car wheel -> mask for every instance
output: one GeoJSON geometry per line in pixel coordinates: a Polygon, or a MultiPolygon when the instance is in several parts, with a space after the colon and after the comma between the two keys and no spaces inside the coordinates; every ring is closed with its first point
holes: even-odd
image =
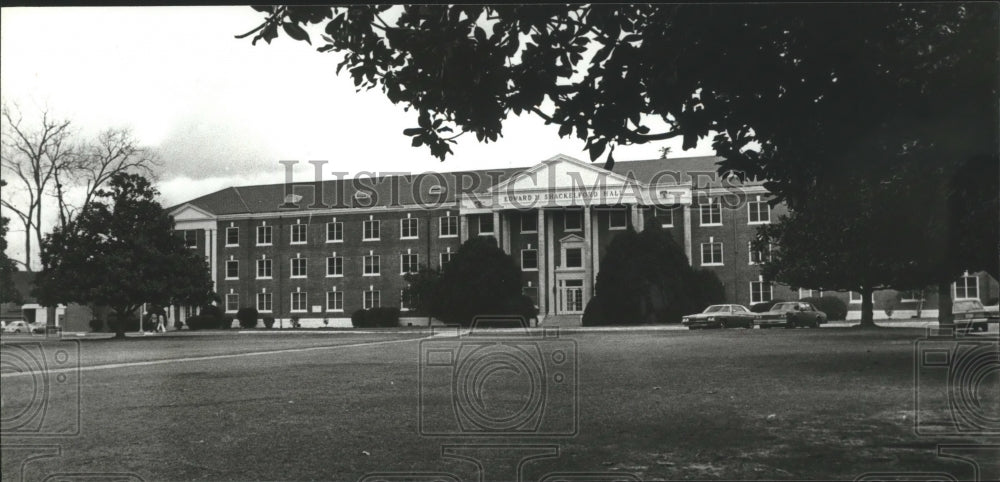
{"type": "Polygon", "coordinates": [[[719,327],[722,329],[726,329],[728,328],[728,324],[726,321],[722,321],[721,323],[720,321],[719,327]]]}
{"type": "Polygon", "coordinates": [[[689,326],[688,329],[690,330],[694,330],[697,328],[693,326],[689,326]]]}

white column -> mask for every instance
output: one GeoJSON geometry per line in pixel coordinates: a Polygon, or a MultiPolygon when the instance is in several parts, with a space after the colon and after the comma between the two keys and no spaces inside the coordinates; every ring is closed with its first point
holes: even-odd
{"type": "Polygon", "coordinates": [[[584,206],[584,220],[583,233],[585,237],[583,251],[583,261],[585,274],[583,292],[586,299],[589,300],[592,294],[593,276],[593,262],[592,253],[593,249],[592,244],[594,240],[592,233],[592,227],[591,206],[584,206]]]}
{"type": "Polygon", "coordinates": [[[633,209],[636,213],[637,224],[635,226],[635,230],[638,232],[644,230],[644,213],[642,205],[636,204],[633,209]]]}
{"type": "Polygon", "coordinates": [[[502,248],[504,252],[510,254],[510,219],[511,213],[507,212],[501,215],[502,233],[502,248]]]}
{"type": "Polygon", "coordinates": [[[468,240],[469,236],[469,216],[464,214],[459,216],[460,232],[460,242],[463,243],[468,240]]]}
{"type": "Polygon", "coordinates": [[[548,262],[547,249],[547,243],[545,227],[545,216],[544,209],[538,208],[538,215],[537,227],[538,239],[537,251],[538,265],[538,296],[539,316],[541,320],[547,313],[547,291],[548,287],[546,278],[548,262]]]}
{"type": "Polygon", "coordinates": [[[634,230],[637,232],[641,231],[642,227],[639,220],[638,208],[638,204],[634,204],[629,206],[630,221],[634,230]]]}
{"type": "Polygon", "coordinates": [[[504,250],[505,253],[509,250],[503,248],[502,239],[501,222],[501,218],[500,213],[497,209],[492,212],[493,221],[493,225],[494,237],[497,241],[499,247],[504,250]]]}
{"type": "Polygon", "coordinates": [[[596,279],[599,273],[600,266],[599,261],[599,223],[593,221],[592,225],[591,242],[590,240],[591,249],[591,260],[593,272],[592,278],[596,290],[596,279]]]}
{"type": "Polygon", "coordinates": [[[547,295],[551,301],[551,312],[558,315],[558,291],[553,295],[554,288],[557,288],[555,276],[555,258],[554,253],[556,240],[554,237],[554,218],[548,217],[545,224],[546,234],[548,241],[545,247],[546,251],[546,271],[549,282],[549,286],[547,295]]]}
{"type": "Polygon", "coordinates": [[[213,227],[204,230],[205,236],[205,254],[209,264],[211,277],[212,281],[213,291],[218,291],[217,284],[217,245],[215,237],[216,229],[213,227]]]}
{"type": "Polygon", "coordinates": [[[692,210],[689,204],[683,205],[684,241],[684,246],[685,252],[689,260],[689,264],[693,266],[694,265],[692,255],[692,221],[691,223],[692,210]]]}

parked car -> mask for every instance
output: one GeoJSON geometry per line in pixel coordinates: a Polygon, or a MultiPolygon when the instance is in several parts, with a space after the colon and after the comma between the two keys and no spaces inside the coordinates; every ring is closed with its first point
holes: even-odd
{"type": "Polygon", "coordinates": [[[988,330],[988,323],[1000,323],[1000,314],[990,311],[978,300],[961,300],[954,301],[952,311],[954,323],[957,329],[965,331],[982,331],[984,332],[988,330]]]}
{"type": "Polygon", "coordinates": [[[3,328],[3,333],[31,333],[33,327],[28,323],[22,320],[17,320],[7,323],[3,328]]]}
{"type": "Polygon", "coordinates": [[[690,329],[707,328],[723,328],[736,327],[753,328],[756,315],[744,306],[736,304],[710,305],[701,313],[684,316],[681,322],[690,329]]]}
{"type": "Polygon", "coordinates": [[[758,323],[762,329],[777,326],[782,326],[786,328],[805,327],[810,327],[817,328],[822,324],[827,323],[827,316],[824,312],[817,310],[810,302],[796,301],[794,302],[783,302],[775,304],[769,311],[759,314],[758,323]]]}

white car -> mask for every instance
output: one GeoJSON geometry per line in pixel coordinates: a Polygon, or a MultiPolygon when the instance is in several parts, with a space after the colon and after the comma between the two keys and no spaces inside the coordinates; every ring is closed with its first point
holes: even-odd
{"type": "Polygon", "coordinates": [[[8,322],[3,328],[3,333],[31,333],[33,327],[25,321],[19,320],[8,322]]]}

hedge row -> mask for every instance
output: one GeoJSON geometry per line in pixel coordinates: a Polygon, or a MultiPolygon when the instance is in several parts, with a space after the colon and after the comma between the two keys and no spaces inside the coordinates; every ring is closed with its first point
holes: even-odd
{"type": "Polygon", "coordinates": [[[368,309],[360,309],[354,312],[351,317],[352,325],[357,328],[390,327],[395,327],[399,326],[400,309],[396,307],[379,307],[368,309]]]}

